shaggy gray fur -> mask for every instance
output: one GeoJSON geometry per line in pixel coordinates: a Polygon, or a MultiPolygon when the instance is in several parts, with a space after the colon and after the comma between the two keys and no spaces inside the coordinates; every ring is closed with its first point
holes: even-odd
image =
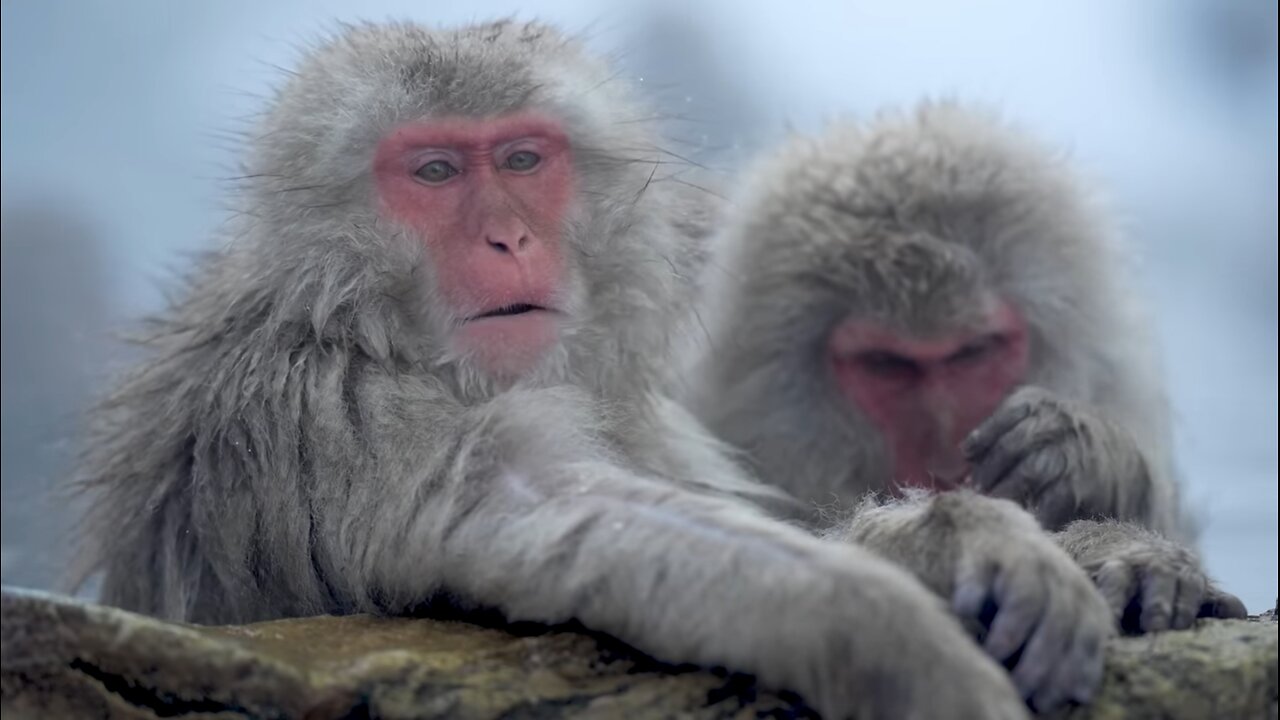
{"type": "Polygon", "coordinates": [[[504,22],[443,32],[408,25],[356,26],[310,54],[280,92],[251,145],[238,220],[225,246],[203,258],[178,300],[152,323],[147,358],[97,409],[81,481],[97,498],[88,522],[88,567],[105,571],[104,601],[175,620],[233,622],[318,613],[409,611],[441,595],[463,607],[494,607],[511,619],[556,622],[576,619],[668,661],[726,665],[799,692],[831,718],[1021,718],[1026,710],[1004,672],[980,652],[925,587],[900,569],[852,545],[827,543],[764,513],[760,505],[787,506],[784,496],[744,476],[691,417],[656,391],[670,380],[672,345],[691,314],[694,278],[704,257],[705,200],[675,179],[624,83],[567,39],[541,25],[504,22]],[[416,239],[377,215],[370,176],[373,146],[396,123],[434,115],[485,115],[537,107],[568,127],[580,191],[564,238],[571,263],[574,324],[545,364],[512,388],[498,388],[477,369],[444,354],[440,340],[449,314],[435,299],[433,273],[416,239]]]}
{"type": "Polygon", "coordinates": [[[891,481],[886,449],[869,421],[837,392],[826,361],[827,338],[838,323],[853,315],[921,334],[962,323],[989,290],[1007,299],[1024,314],[1031,332],[1031,366],[1026,390],[1014,394],[967,443],[976,488],[1024,503],[1049,527],[1058,529],[1075,518],[1099,515],[1138,522],[1163,533],[1187,537],[1177,518],[1177,495],[1171,467],[1168,415],[1161,377],[1150,356],[1151,341],[1122,273],[1120,248],[1096,208],[1065,167],[1039,145],[985,114],[953,103],[926,103],[910,114],[887,114],[868,124],[841,123],[818,137],[797,137],[755,169],[724,239],[709,292],[714,308],[705,315],[712,337],[695,383],[697,412],[719,437],[744,450],[765,479],[812,503],[855,505],[866,492],[886,490],[891,481]]]}
{"type": "Polygon", "coordinates": [[[952,609],[975,629],[991,656],[1011,665],[1013,681],[1038,709],[1089,698],[1101,674],[1103,639],[1118,627],[1143,631],[1183,627],[1198,615],[1243,616],[1239,601],[1213,587],[1195,554],[1143,528],[1186,537],[1191,531],[1177,522],[1176,494],[1170,468],[1167,416],[1159,376],[1151,367],[1144,330],[1118,272],[1119,248],[1068,171],[1033,142],[983,113],[952,103],[925,103],[910,115],[888,114],[867,125],[844,123],[819,136],[796,138],[755,170],[711,266],[706,319],[711,334],[693,373],[693,404],[718,436],[741,449],[763,479],[811,503],[830,537],[870,548],[908,569],[952,604],[952,609]],[[1031,376],[967,439],[964,448],[974,466],[972,489],[933,497],[920,492],[886,504],[867,495],[885,495],[893,480],[880,432],[842,395],[829,371],[827,339],[838,324],[854,316],[920,335],[960,328],[992,289],[1021,309],[1031,329],[1031,376]],[[1094,516],[1132,521],[1097,523],[1071,521],[1094,516]],[[1021,504],[1049,528],[1066,528],[1051,538],[1021,504]]]}

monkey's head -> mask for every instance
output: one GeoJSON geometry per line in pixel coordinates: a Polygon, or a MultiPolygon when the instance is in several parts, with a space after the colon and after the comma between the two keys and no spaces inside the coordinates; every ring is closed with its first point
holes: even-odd
{"type": "Polygon", "coordinates": [[[710,367],[710,423],[766,465],[782,468],[830,463],[823,471],[861,483],[926,486],[960,480],[968,469],[959,445],[1018,386],[1031,382],[1072,386],[1088,376],[1094,337],[1105,337],[1109,296],[1104,235],[1081,193],[1051,155],[987,116],[950,104],[926,104],[909,116],[889,115],[867,125],[842,124],[815,138],[796,138],[753,171],[738,219],[725,236],[728,268],[715,312],[720,316],[710,367]]]}
{"type": "Polygon", "coordinates": [[[623,83],[571,41],[542,25],[500,22],[448,32],[410,25],[355,26],[310,54],[283,87],[252,143],[238,257],[241,276],[262,277],[257,287],[288,289],[273,294],[271,312],[279,324],[304,321],[323,339],[356,343],[378,362],[422,364],[481,393],[519,381],[578,379],[605,383],[661,363],[672,312],[690,292],[681,272],[693,258],[687,238],[660,224],[672,215],[656,146],[623,83]]]}

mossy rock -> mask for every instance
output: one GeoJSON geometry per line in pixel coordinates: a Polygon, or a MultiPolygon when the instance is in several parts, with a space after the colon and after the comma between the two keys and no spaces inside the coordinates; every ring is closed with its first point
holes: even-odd
{"type": "MultiPolygon", "coordinates": [[[[444,620],[360,616],[304,618],[225,627],[204,627],[167,623],[119,610],[36,593],[4,591],[0,707],[5,719],[64,717],[162,718],[459,718],[723,718],[802,717],[813,715],[793,694],[760,691],[748,676],[659,663],[600,635],[563,629],[495,628],[444,620]]],[[[1278,641],[1275,616],[1242,621],[1202,621],[1194,630],[1115,640],[1110,648],[1106,680],[1095,703],[1060,714],[1072,718],[1276,718],[1278,641]]]]}

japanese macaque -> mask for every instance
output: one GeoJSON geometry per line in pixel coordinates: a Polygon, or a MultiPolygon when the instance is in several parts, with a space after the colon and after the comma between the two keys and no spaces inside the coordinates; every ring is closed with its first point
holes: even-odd
{"type": "MultiPolygon", "coordinates": [[[[1187,627],[1198,615],[1241,616],[1244,606],[1209,583],[1198,560],[1186,549],[1169,455],[1168,414],[1159,377],[1147,355],[1150,341],[1119,272],[1118,245],[1070,173],[1037,144],[983,113],[952,103],[926,103],[909,115],[889,114],[867,124],[842,123],[817,137],[798,137],[754,170],[709,274],[708,341],[694,378],[692,406],[716,435],[742,450],[763,479],[816,506],[860,507],[852,521],[830,531],[910,566],[963,615],[973,616],[1002,583],[990,583],[991,557],[1020,554],[1040,529],[1019,519],[1014,503],[1030,510],[1074,559],[1090,572],[1117,619],[1137,631],[1187,627]],[[919,563],[923,537],[932,537],[939,558],[975,543],[988,547],[967,571],[934,575],[949,562],[919,563]],[[861,502],[869,493],[908,498],[878,508],[861,502]],[[954,495],[920,499],[922,492],[958,489],[954,495]]],[[[989,627],[988,648],[1001,659],[1014,655],[1021,624],[1016,613],[989,627]]]]}
{"type": "MultiPolygon", "coordinates": [[[[150,356],[95,411],[81,482],[97,499],[87,523],[89,568],[103,571],[103,601],[175,620],[216,623],[324,613],[409,612],[430,601],[497,610],[510,619],[555,623],[573,619],[668,661],[720,665],[755,674],[767,685],[793,689],[829,718],[1020,718],[1028,711],[1006,672],[982,652],[938,599],[907,571],[856,545],[822,540],[778,516],[791,504],[781,493],[746,476],[692,417],[656,391],[670,372],[674,344],[694,298],[706,216],[699,194],[673,178],[644,112],[615,73],[547,26],[503,22],[443,32],[409,25],[357,26],[309,54],[281,90],[251,142],[236,224],[223,247],[207,255],[143,342],[150,356]]],[[[1099,665],[1062,661],[1037,685],[1056,698],[1088,697],[1099,665]]],[[[1089,632],[1052,639],[1062,651],[1100,641],[1089,632]]]]}

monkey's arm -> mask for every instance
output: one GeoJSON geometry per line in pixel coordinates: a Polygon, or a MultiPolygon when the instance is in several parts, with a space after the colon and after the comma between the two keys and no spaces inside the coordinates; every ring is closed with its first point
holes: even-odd
{"type": "Polygon", "coordinates": [[[334,504],[329,522],[351,530],[328,536],[336,566],[358,574],[366,597],[383,598],[402,608],[442,590],[467,604],[499,608],[508,618],[555,623],[575,619],[662,658],[728,666],[757,674],[767,683],[795,689],[833,717],[866,711],[868,717],[984,716],[1021,717],[1024,710],[1003,672],[980,653],[923,587],[899,569],[857,548],[831,545],[769,518],[740,500],[693,492],[633,472],[593,434],[593,403],[586,395],[566,388],[509,392],[451,419],[431,408],[423,390],[384,377],[363,388],[362,406],[378,409],[381,425],[368,434],[375,446],[384,471],[409,473],[368,483],[355,513],[334,504]],[[438,421],[429,435],[418,421],[429,416],[438,421]],[[376,520],[356,533],[357,518],[376,520]]]}
{"type": "Polygon", "coordinates": [[[973,467],[972,482],[974,489],[994,497],[1010,499],[1031,510],[1045,527],[1056,531],[1078,518],[1103,517],[1143,524],[1164,533],[1174,530],[1165,478],[1152,473],[1156,463],[1147,458],[1135,436],[1121,424],[1083,406],[1036,387],[1023,387],[1007,398],[997,411],[965,440],[964,450],[973,467]]]}
{"type": "Polygon", "coordinates": [[[1029,514],[1012,503],[962,491],[915,497],[882,505],[867,500],[848,524],[839,528],[830,537],[862,544],[912,571],[930,588],[951,602],[954,612],[977,629],[987,653],[1005,663],[1022,651],[1011,674],[1017,687],[1040,709],[1049,709],[1068,697],[1083,702],[1091,696],[1102,676],[1102,641],[1114,631],[1106,605],[1080,569],[1048,537],[1029,514]]]}
{"type": "MultiPolygon", "coordinates": [[[[196,470],[180,455],[145,455],[140,449],[167,431],[180,440],[193,426],[139,411],[134,426],[111,424],[130,444],[104,446],[103,456],[128,465],[103,464],[106,513],[97,522],[109,601],[187,621],[222,622],[331,612],[404,611],[443,594],[466,606],[495,608],[511,619],[554,623],[574,619],[669,661],[719,664],[758,675],[767,684],[796,690],[829,717],[906,718],[1023,718],[1026,710],[1004,672],[981,653],[932,595],[911,576],[860,548],[829,545],[733,497],[693,491],[638,472],[602,436],[597,408],[588,394],[568,388],[508,391],[480,406],[459,406],[437,382],[405,373],[394,376],[333,351],[303,366],[281,357],[296,376],[260,404],[248,405],[218,434],[203,436],[195,450],[196,470]]],[[[137,409],[151,406],[154,395],[134,390],[124,400],[137,409]]]]}
{"type": "Polygon", "coordinates": [[[807,523],[812,519],[812,505],[796,498],[780,488],[759,481],[749,475],[735,460],[735,450],[716,438],[682,405],[664,396],[653,395],[648,398],[644,413],[630,421],[618,441],[630,450],[629,455],[644,463],[643,470],[680,486],[699,492],[743,499],[765,510],[770,517],[807,523]]]}
{"type": "Polygon", "coordinates": [[[1200,560],[1190,549],[1137,525],[1115,521],[1081,521],[1071,523],[1054,537],[1057,543],[1091,576],[1110,606],[1117,622],[1129,633],[1189,628],[1197,617],[1242,618],[1247,615],[1246,608],[1238,598],[1217,588],[1208,578],[1200,560]]]}

